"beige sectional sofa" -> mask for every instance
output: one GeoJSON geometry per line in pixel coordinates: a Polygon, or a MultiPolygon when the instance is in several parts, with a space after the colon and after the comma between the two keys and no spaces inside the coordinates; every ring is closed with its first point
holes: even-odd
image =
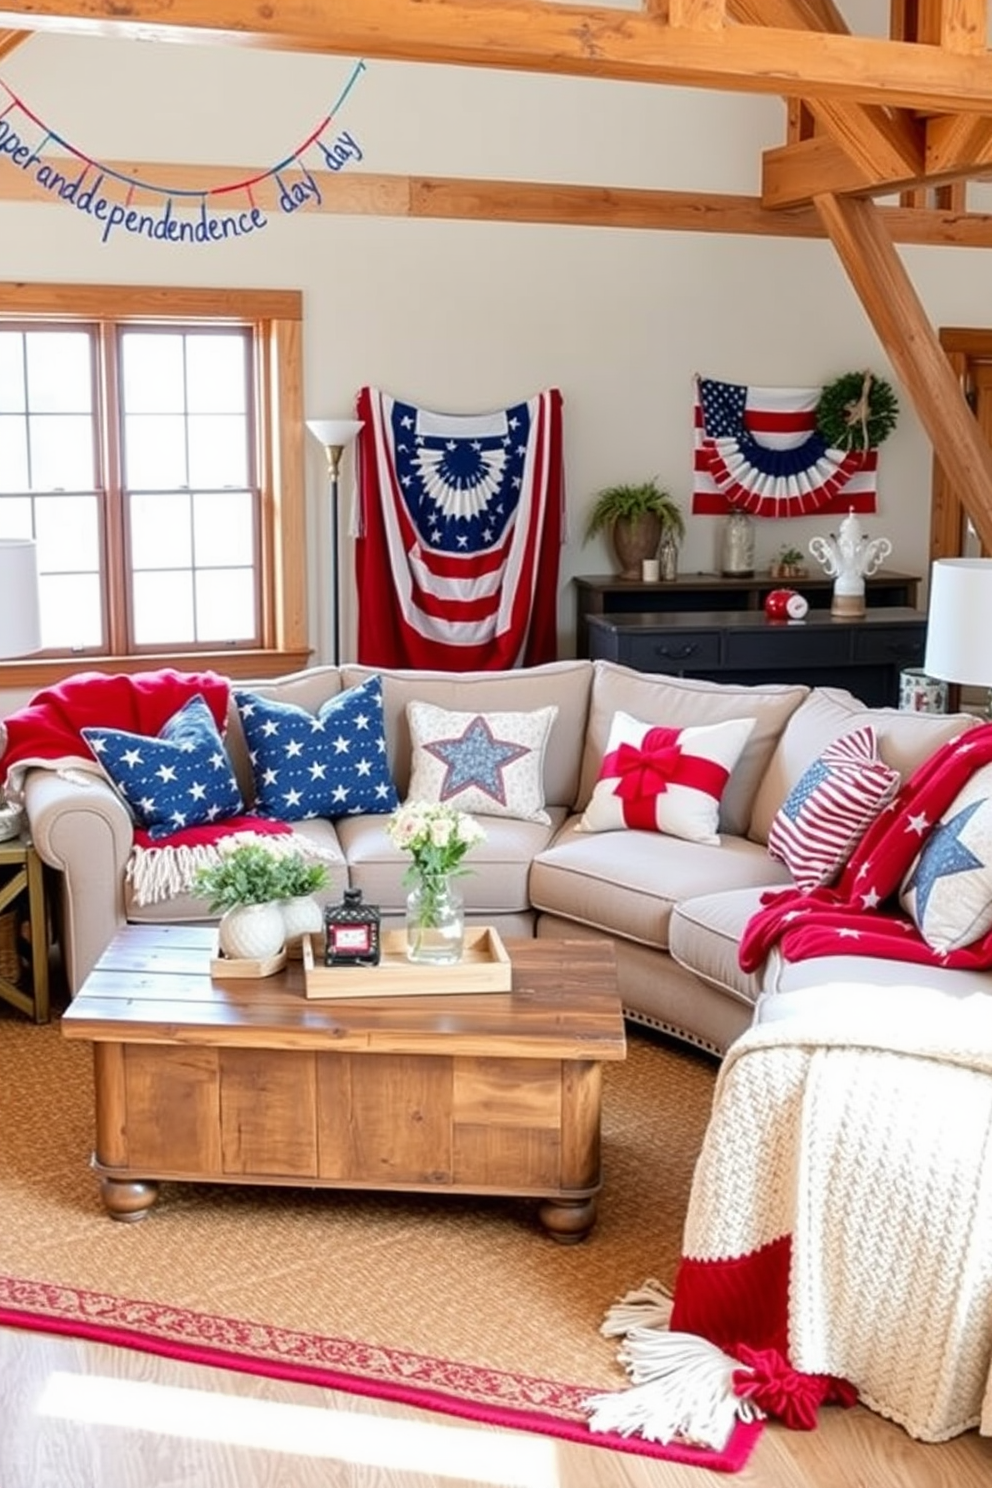
{"type": "MultiPolygon", "coordinates": [[[[883,758],[905,776],[943,742],[976,720],[868,709],[847,692],[782,685],[746,687],[642,674],[610,663],[576,660],[498,673],[467,674],[381,671],[388,762],[401,799],[409,785],[412,751],[406,704],[418,700],[461,712],[529,711],[554,705],[557,710],[544,757],[544,792],[549,823],[487,816],[485,841],[471,855],[472,872],[461,881],[469,922],[495,924],[504,936],[608,937],[615,943],[622,1000],[629,1017],[720,1054],[751,1021],[756,1001],[772,971],[746,976],[736,962],[740,935],[764,887],[789,884],[788,872],[766,849],[772,820],[790,790],[827,742],[871,720],[883,758]],[[582,832],[578,824],[596,781],[612,719],[618,709],[648,723],[679,728],[744,717],[756,720],[721,800],[718,846],[637,830],[582,832]]],[[[132,851],[132,821],[119,796],[97,775],[33,767],[25,777],[25,802],[34,841],[43,860],[62,874],[61,934],[70,990],[76,991],[121,923],[209,919],[204,902],[183,894],[140,905],[127,873],[132,851]]],[[[385,923],[401,923],[406,891],[401,880],[407,861],[389,842],[381,815],[294,823],[332,862],[331,899],[350,883],[381,907],[385,923]]],[[[315,711],[330,697],[374,675],[367,667],[311,668],[286,678],[236,686],[315,711]]],[[[247,802],[252,800],[252,771],[233,696],[225,740],[247,802]]]]}

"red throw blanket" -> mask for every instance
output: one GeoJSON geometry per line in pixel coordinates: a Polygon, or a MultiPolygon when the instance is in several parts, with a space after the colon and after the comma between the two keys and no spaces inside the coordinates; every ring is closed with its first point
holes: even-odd
{"type": "Polygon", "coordinates": [[[765,892],[761,907],[748,922],[739,951],[740,966],[748,972],[759,969],[775,945],[788,961],[847,954],[974,969],[992,967],[992,931],[970,945],[950,952],[936,952],[926,943],[910,917],[898,905],[898,891],[907,871],[937,822],[975,771],[992,761],[992,723],[969,729],[937,750],[902,786],[891,804],[883,810],[869,828],[834,886],[805,892],[793,888],[765,892]]]}
{"type": "Polygon", "coordinates": [[[87,768],[104,774],[81,735],[83,727],[113,728],[154,737],[170,717],[195,695],[202,695],[222,733],[226,722],[229,691],[228,680],[213,672],[185,673],[167,668],[131,674],[106,674],[94,671],[79,673],[35,694],[27,706],[5,718],[0,726],[0,780],[13,800],[19,797],[25,770],[33,765],[87,768]]]}

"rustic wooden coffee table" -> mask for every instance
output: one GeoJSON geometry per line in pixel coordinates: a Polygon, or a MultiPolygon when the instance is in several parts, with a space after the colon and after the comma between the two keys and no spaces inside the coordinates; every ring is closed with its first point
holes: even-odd
{"type": "Polygon", "coordinates": [[[62,1034],[94,1044],[96,1107],[95,1167],[106,1209],[115,1220],[142,1220],[154,1204],[160,1180],[201,1181],[535,1197],[545,1230],[563,1244],[582,1240],[594,1223],[599,1188],[602,1062],[625,1058],[625,1037],[612,946],[606,941],[518,940],[507,944],[513,967],[512,992],[331,1001],[306,999],[300,963],[265,979],[212,979],[208,967],[215,933],[208,927],[127,926],[112,942],[62,1017],[62,1034]]]}

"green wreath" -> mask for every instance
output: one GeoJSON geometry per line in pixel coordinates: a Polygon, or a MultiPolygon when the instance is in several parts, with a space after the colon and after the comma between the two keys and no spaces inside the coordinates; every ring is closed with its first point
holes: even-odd
{"type": "Polygon", "coordinates": [[[863,450],[878,447],[895,428],[898,415],[898,402],[890,384],[866,371],[846,373],[823,388],[816,410],[817,427],[830,448],[863,450]]]}

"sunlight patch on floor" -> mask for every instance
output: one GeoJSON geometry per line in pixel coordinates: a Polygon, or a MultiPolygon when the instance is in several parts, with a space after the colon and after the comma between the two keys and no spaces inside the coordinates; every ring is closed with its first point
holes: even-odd
{"type": "Polygon", "coordinates": [[[151,1383],[57,1371],[50,1374],[36,1406],[39,1414],[81,1422],[229,1444],[241,1447],[428,1473],[504,1488],[558,1488],[557,1445],[550,1439],[515,1433],[481,1432],[458,1426],[406,1420],[197,1391],[151,1383]]]}

